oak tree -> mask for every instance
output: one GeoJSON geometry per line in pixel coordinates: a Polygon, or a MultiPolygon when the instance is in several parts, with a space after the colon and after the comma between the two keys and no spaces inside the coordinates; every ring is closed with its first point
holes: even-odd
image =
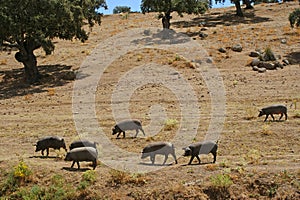
{"type": "Polygon", "coordinates": [[[7,45],[17,47],[18,51],[15,55],[15,59],[20,62],[23,63],[25,71],[25,80],[31,84],[37,82],[40,76],[38,70],[36,57],[34,54],[34,50],[42,47],[46,54],[51,54],[54,49],[53,39],[58,38],[67,40],[78,39],[83,42],[88,39],[88,34],[82,27],[87,23],[92,27],[95,23],[100,24],[101,22],[101,14],[96,11],[101,7],[107,8],[105,0],[0,0],[0,46],[7,45]]]}
{"type": "Polygon", "coordinates": [[[155,12],[159,12],[159,19],[162,19],[162,23],[163,27],[169,29],[170,27],[170,19],[172,18],[171,13],[176,12],[181,16],[183,16],[183,13],[192,14],[203,14],[208,8],[208,1],[204,0],[142,0],[141,5],[141,9],[142,13],[155,12]]]}

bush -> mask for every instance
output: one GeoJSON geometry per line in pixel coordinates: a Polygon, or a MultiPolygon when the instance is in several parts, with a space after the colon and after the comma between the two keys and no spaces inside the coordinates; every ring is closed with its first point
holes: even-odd
{"type": "Polygon", "coordinates": [[[177,126],[178,122],[176,119],[167,119],[164,124],[164,130],[168,131],[173,129],[177,126]]]}
{"type": "Polygon", "coordinates": [[[290,13],[289,17],[289,21],[292,28],[294,28],[294,26],[299,27],[300,25],[300,9],[298,9],[300,8],[296,9],[291,13],[290,13]]]}
{"type": "Polygon", "coordinates": [[[20,186],[25,183],[30,181],[32,172],[25,162],[21,161],[20,161],[17,166],[15,166],[13,170],[9,173],[8,174],[7,178],[1,186],[0,189],[0,196],[2,196],[8,192],[12,192],[16,191],[19,187],[20,186]]]}
{"type": "Polygon", "coordinates": [[[229,175],[227,174],[218,174],[216,175],[211,177],[211,182],[213,187],[218,188],[229,188],[233,183],[229,175]]]}

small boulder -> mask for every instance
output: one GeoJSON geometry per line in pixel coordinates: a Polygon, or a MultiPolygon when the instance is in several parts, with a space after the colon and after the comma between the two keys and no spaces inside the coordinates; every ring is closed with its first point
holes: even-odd
{"type": "Polygon", "coordinates": [[[242,46],[241,44],[237,44],[233,46],[232,45],[232,50],[238,52],[242,52],[243,47],[242,46]]]}
{"type": "Polygon", "coordinates": [[[274,63],[265,62],[261,62],[258,66],[260,67],[258,68],[265,68],[269,70],[273,70],[277,68],[276,67],[274,63]]]}
{"type": "Polygon", "coordinates": [[[209,36],[208,35],[208,34],[201,32],[199,33],[199,37],[201,37],[203,39],[209,36]]]}
{"type": "Polygon", "coordinates": [[[283,68],[283,64],[279,63],[281,62],[276,61],[275,63],[274,61],[275,67],[276,68],[281,68],[282,69],[283,68]]]}
{"type": "Polygon", "coordinates": [[[257,59],[253,59],[251,63],[251,66],[258,66],[259,65],[261,61],[260,60],[256,58],[257,59]]]}
{"type": "Polygon", "coordinates": [[[284,63],[282,64],[289,65],[290,64],[289,60],[285,59],[281,61],[284,63]]]}
{"type": "Polygon", "coordinates": [[[262,73],[266,72],[266,68],[258,68],[258,72],[261,73],[262,73]]]}
{"type": "Polygon", "coordinates": [[[286,44],[287,42],[287,40],[286,39],[282,39],[281,42],[282,44],[286,44]]]}
{"type": "Polygon", "coordinates": [[[255,51],[251,51],[253,52],[250,52],[249,56],[252,57],[259,57],[260,55],[260,53],[255,51]]]}
{"type": "Polygon", "coordinates": [[[258,71],[259,70],[258,66],[254,66],[251,68],[255,71],[258,71]]]}
{"type": "Polygon", "coordinates": [[[222,53],[226,53],[226,49],[222,47],[217,50],[222,53]]]}

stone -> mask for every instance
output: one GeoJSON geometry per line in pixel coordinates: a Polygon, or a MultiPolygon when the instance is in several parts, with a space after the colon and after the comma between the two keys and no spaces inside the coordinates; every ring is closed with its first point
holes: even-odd
{"type": "Polygon", "coordinates": [[[241,52],[243,48],[241,45],[242,44],[237,44],[233,46],[232,45],[232,50],[237,52],[241,52]]]}
{"type": "Polygon", "coordinates": [[[258,68],[258,72],[261,73],[262,73],[266,72],[266,68],[258,68]]]}
{"type": "Polygon", "coordinates": [[[209,29],[207,27],[203,27],[199,30],[202,31],[207,31],[209,29]]]}
{"type": "Polygon", "coordinates": [[[282,44],[286,44],[287,42],[287,40],[286,39],[282,39],[281,42],[282,44]]]}
{"type": "Polygon", "coordinates": [[[252,57],[259,57],[260,55],[260,53],[255,51],[251,51],[253,52],[250,52],[249,56],[252,57]]]}
{"type": "Polygon", "coordinates": [[[257,59],[253,59],[251,63],[251,66],[258,66],[259,65],[261,61],[260,60],[256,58],[257,59]]]}
{"type": "Polygon", "coordinates": [[[261,62],[259,65],[260,68],[265,68],[269,70],[273,70],[277,68],[276,67],[274,63],[265,62],[261,62]]]}
{"type": "Polygon", "coordinates": [[[251,68],[255,71],[258,71],[259,70],[258,66],[254,66],[251,68]]]}
{"type": "Polygon", "coordinates": [[[217,50],[222,53],[226,53],[226,49],[222,47],[217,50]]]}
{"type": "Polygon", "coordinates": [[[200,31],[199,36],[203,39],[205,38],[208,37],[208,34],[201,32],[200,31]]]}
{"type": "Polygon", "coordinates": [[[276,61],[275,63],[274,61],[275,67],[276,68],[281,68],[282,69],[283,68],[283,64],[279,63],[281,62],[276,61]]]}
{"type": "Polygon", "coordinates": [[[282,61],[285,65],[289,65],[291,63],[286,59],[282,60],[282,61]]]}

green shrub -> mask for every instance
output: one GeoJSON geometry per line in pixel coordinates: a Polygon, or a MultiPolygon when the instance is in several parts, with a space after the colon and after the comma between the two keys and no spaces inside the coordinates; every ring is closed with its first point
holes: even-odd
{"type": "Polygon", "coordinates": [[[175,119],[167,119],[164,124],[164,130],[168,131],[171,130],[173,130],[176,126],[177,128],[178,123],[179,122],[175,119]]]}
{"type": "Polygon", "coordinates": [[[90,184],[95,182],[96,180],[96,174],[94,170],[89,170],[85,172],[82,175],[82,181],[80,182],[78,187],[76,188],[79,190],[83,190],[87,189],[90,185],[90,184]]]}
{"type": "Polygon", "coordinates": [[[21,160],[18,164],[18,165],[14,167],[12,171],[9,173],[8,174],[6,179],[2,185],[1,184],[0,192],[0,196],[4,195],[5,194],[10,191],[10,192],[14,192],[15,191],[23,184],[30,181],[32,172],[25,162],[24,162],[21,160]]]}
{"type": "Polygon", "coordinates": [[[226,188],[230,187],[233,183],[233,182],[228,174],[218,174],[216,175],[211,177],[211,182],[213,187],[218,188],[226,188]]]}
{"type": "Polygon", "coordinates": [[[275,55],[272,50],[271,47],[267,47],[265,50],[263,55],[261,59],[260,57],[261,60],[266,61],[275,61],[276,59],[275,55]]]}

